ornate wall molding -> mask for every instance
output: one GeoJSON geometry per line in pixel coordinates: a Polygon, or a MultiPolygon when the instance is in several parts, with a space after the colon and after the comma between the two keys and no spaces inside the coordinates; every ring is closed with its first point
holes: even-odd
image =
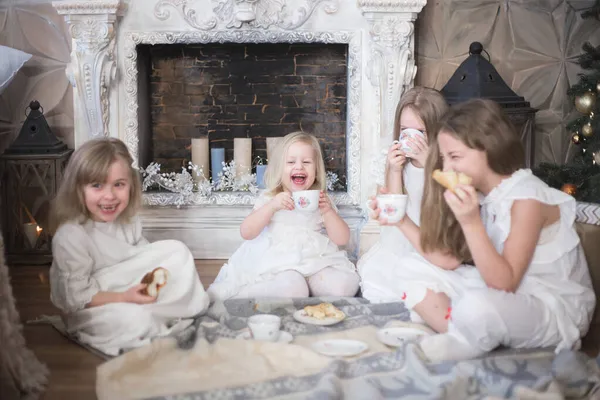
{"type": "MultiPolygon", "coordinates": [[[[138,96],[137,83],[138,75],[136,46],[140,44],[167,44],[182,43],[187,44],[232,42],[237,43],[348,43],[348,92],[346,137],[347,145],[347,191],[334,193],[333,198],[337,205],[358,205],[360,201],[360,149],[361,145],[360,138],[361,88],[361,37],[359,33],[340,31],[335,32],[277,31],[239,30],[240,31],[182,32],[132,32],[125,35],[123,47],[124,53],[124,87],[126,110],[126,119],[124,140],[134,158],[134,164],[137,165],[138,145],[138,96]]],[[[208,198],[196,197],[192,204],[241,205],[254,204],[255,195],[245,192],[216,192],[208,198]]],[[[175,194],[167,193],[156,193],[154,194],[145,194],[144,202],[148,205],[174,205],[175,194]]]]}
{"type": "Polygon", "coordinates": [[[412,87],[417,69],[415,65],[414,48],[414,21],[417,13],[407,12],[398,12],[399,9],[414,8],[419,5],[423,6],[426,2],[416,2],[402,3],[395,8],[395,14],[387,11],[372,11],[378,6],[385,10],[389,8],[389,1],[359,1],[359,3],[368,5],[370,11],[363,13],[370,25],[370,55],[366,74],[375,90],[377,106],[379,110],[380,120],[378,124],[381,139],[391,139],[393,128],[396,107],[401,96],[408,88],[412,87]]]}
{"type": "Polygon", "coordinates": [[[79,102],[76,107],[80,106],[85,117],[85,124],[76,125],[75,137],[77,146],[80,138],[92,138],[102,136],[109,136],[109,92],[111,84],[116,78],[115,34],[118,16],[121,12],[121,0],[82,0],[80,1],[58,1],[52,3],[59,14],[63,15],[69,26],[69,30],[74,46],[71,56],[71,62],[67,70],[68,78],[76,88],[79,102]],[[86,132],[76,132],[84,128],[86,132]]]}
{"type": "Polygon", "coordinates": [[[364,13],[369,12],[390,13],[388,12],[397,13],[419,13],[427,3],[427,0],[357,0],[358,6],[364,13]]]}
{"type": "Polygon", "coordinates": [[[272,26],[287,30],[297,29],[307,22],[319,5],[323,4],[324,11],[330,15],[338,10],[339,0],[305,0],[304,4],[298,7],[299,0],[211,0],[214,4],[213,11],[215,15],[202,20],[198,20],[199,11],[190,7],[187,0],[159,0],[154,7],[154,16],[160,20],[167,20],[170,16],[169,8],[174,8],[183,19],[190,27],[200,30],[210,30],[216,28],[220,22],[225,28],[240,28],[246,26],[252,29],[267,29],[272,26]],[[294,11],[288,12],[292,7],[294,7],[294,11]]]}

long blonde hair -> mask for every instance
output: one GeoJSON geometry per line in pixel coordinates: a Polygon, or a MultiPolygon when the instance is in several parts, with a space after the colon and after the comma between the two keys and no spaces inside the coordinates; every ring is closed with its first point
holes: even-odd
{"type": "Polygon", "coordinates": [[[50,232],[54,233],[63,224],[72,221],[84,222],[90,218],[90,214],[85,204],[85,197],[84,192],[85,186],[91,183],[102,183],[106,181],[109,169],[112,163],[118,160],[122,160],[129,166],[130,180],[130,197],[128,205],[119,216],[118,220],[127,222],[138,212],[141,205],[142,193],[140,179],[137,172],[132,166],[133,160],[126,146],[121,140],[114,138],[102,138],[87,141],[76,150],[71,157],[67,166],[62,183],[52,204],[50,219],[50,232]]]}
{"type": "MultiPolygon", "coordinates": [[[[483,99],[472,99],[451,107],[440,121],[438,131],[447,133],[464,143],[467,147],[486,152],[488,165],[492,171],[502,175],[510,175],[525,165],[525,155],[522,143],[513,125],[497,103],[491,100],[483,99]]],[[[438,140],[430,142],[430,152],[427,159],[425,173],[426,178],[421,210],[421,245],[424,251],[440,250],[447,251],[463,261],[468,261],[472,260],[462,229],[443,197],[444,188],[429,178],[434,170],[443,168],[443,161],[440,154],[438,140]]]]}
{"type": "MultiPolygon", "coordinates": [[[[437,137],[439,119],[444,115],[448,108],[447,103],[442,94],[438,91],[434,89],[425,87],[413,87],[402,96],[396,108],[393,135],[393,140],[398,140],[401,132],[401,118],[402,114],[405,109],[410,109],[423,121],[427,135],[428,144],[434,142],[437,137]]],[[[402,191],[404,194],[406,191],[403,184],[402,191]]],[[[388,172],[386,163],[386,182],[388,172]]]]}
{"type": "Polygon", "coordinates": [[[318,141],[315,136],[300,131],[296,131],[289,134],[284,137],[273,150],[274,155],[269,159],[264,178],[266,188],[265,192],[267,195],[274,196],[283,191],[282,177],[285,161],[289,147],[296,142],[301,142],[309,145],[313,148],[316,166],[315,180],[310,189],[326,190],[326,174],[322,151],[318,141]]]}

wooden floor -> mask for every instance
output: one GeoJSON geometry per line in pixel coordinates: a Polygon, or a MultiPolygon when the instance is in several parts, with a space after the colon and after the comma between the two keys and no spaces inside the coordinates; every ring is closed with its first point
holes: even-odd
{"type": "MultiPolygon", "coordinates": [[[[40,360],[48,366],[51,372],[49,386],[41,400],[86,399],[95,399],[95,387],[96,367],[105,361],[66,339],[49,325],[24,325],[24,332],[28,347],[33,350],[40,360]]],[[[49,299],[48,266],[15,266],[10,269],[13,291],[17,302],[17,306],[23,322],[36,318],[43,314],[50,315],[56,314],[57,310],[53,307],[49,299]]],[[[196,264],[201,280],[205,287],[212,283],[224,261],[225,260],[197,260],[196,264]]],[[[592,327],[583,342],[584,350],[590,355],[594,356],[598,354],[600,338],[600,324],[592,327]]]]}
{"type": "MultiPolygon", "coordinates": [[[[58,313],[49,300],[48,266],[15,266],[10,268],[11,279],[13,291],[24,327],[24,334],[29,348],[36,354],[39,359],[47,365],[51,372],[49,386],[41,400],[86,399],[95,399],[95,387],[96,367],[101,364],[104,360],[66,339],[49,325],[25,325],[26,321],[36,318],[43,314],[52,315],[58,313]]],[[[225,260],[197,260],[196,264],[201,280],[205,287],[212,283],[225,260]]]]}

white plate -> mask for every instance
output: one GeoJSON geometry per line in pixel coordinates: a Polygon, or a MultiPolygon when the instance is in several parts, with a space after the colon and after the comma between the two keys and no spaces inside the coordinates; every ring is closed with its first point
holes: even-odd
{"type": "Polygon", "coordinates": [[[367,350],[369,345],[361,341],[340,339],[331,339],[317,342],[312,345],[313,350],[323,355],[337,357],[335,356],[346,357],[357,355],[367,350]]]}
{"type": "MultiPolygon", "coordinates": [[[[290,333],[285,331],[281,331],[279,337],[277,341],[279,343],[289,343],[293,341],[293,337],[290,333]]],[[[236,339],[241,339],[248,340],[252,339],[252,336],[250,331],[248,330],[244,330],[244,331],[236,336],[236,339]]]]}
{"type": "Polygon", "coordinates": [[[401,346],[404,342],[409,341],[414,341],[424,336],[429,336],[430,333],[418,328],[406,327],[391,327],[389,328],[384,328],[377,331],[377,338],[383,343],[389,346],[393,347],[397,347],[401,346]]]}
{"type": "Polygon", "coordinates": [[[331,317],[323,319],[318,319],[307,315],[304,309],[301,309],[296,311],[293,315],[294,319],[299,322],[304,323],[324,326],[336,324],[344,320],[346,316],[344,315],[340,318],[333,318],[331,317]]]}

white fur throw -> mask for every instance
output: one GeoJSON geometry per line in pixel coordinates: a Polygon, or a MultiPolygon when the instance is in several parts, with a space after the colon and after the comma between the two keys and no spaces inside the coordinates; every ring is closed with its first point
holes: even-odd
{"type": "Polygon", "coordinates": [[[19,399],[36,399],[43,391],[47,381],[48,370],[26,346],[22,331],[22,326],[19,314],[16,308],[9,276],[8,268],[5,263],[4,252],[4,246],[1,233],[0,234],[0,399],[6,400],[19,399]]]}

